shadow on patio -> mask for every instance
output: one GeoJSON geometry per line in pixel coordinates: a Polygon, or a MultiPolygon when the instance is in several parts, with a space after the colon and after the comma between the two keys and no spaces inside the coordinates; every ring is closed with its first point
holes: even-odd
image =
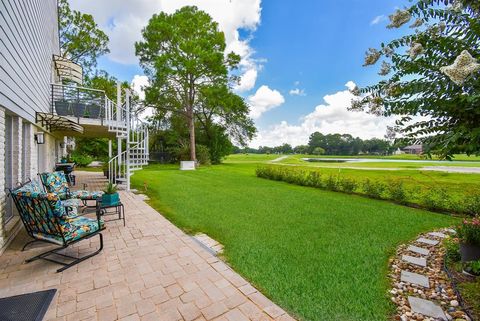
{"type": "MultiPolygon", "coordinates": [[[[38,243],[30,246],[22,253],[21,248],[29,239],[23,229],[0,258],[0,297],[4,297],[53,288],[58,290],[44,320],[99,320],[103,321],[120,320],[293,320],[290,316],[260,293],[228,266],[202,247],[143,201],[142,197],[129,192],[121,191],[120,196],[125,207],[126,228],[121,220],[108,221],[103,232],[105,247],[100,254],[60,273],[56,273],[59,265],[42,260],[25,264],[24,260],[46,250],[50,245],[38,243]]],[[[78,188],[86,181],[89,190],[101,190],[106,181],[100,173],[76,172],[78,188]]],[[[98,245],[98,237],[75,244],[68,252],[77,255],[95,250],[98,245]]]]}

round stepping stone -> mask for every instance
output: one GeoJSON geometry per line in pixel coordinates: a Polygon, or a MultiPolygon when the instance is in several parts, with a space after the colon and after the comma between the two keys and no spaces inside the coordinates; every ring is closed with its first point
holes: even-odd
{"type": "Polygon", "coordinates": [[[417,253],[425,256],[429,255],[430,251],[426,249],[419,247],[411,245],[406,249],[409,251],[417,253]]]}
{"type": "Polygon", "coordinates": [[[420,258],[407,255],[402,255],[402,260],[411,264],[417,265],[422,267],[426,267],[426,259],[424,258],[420,258]]]}
{"type": "Polygon", "coordinates": [[[401,281],[422,286],[426,288],[429,288],[429,279],[428,277],[423,275],[402,270],[401,273],[401,281]]]}
{"type": "Polygon", "coordinates": [[[440,242],[438,241],[425,238],[420,238],[416,240],[418,241],[417,242],[426,244],[431,245],[436,245],[440,242]]]}
{"type": "Polygon", "coordinates": [[[422,314],[429,317],[436,318],[442,320],[448,320],[447,317],[441,307],[431,301],[410,296],[409,295],[408,299],[412,312],[422,314]]]}

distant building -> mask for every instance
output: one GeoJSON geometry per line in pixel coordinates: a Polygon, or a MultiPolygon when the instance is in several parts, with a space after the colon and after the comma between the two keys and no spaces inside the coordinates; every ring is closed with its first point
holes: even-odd
{"type": "Polygon", "coordinates": [[[399,148],[396,148],[398,149],[393,152],[394,155],[399,155],[404,154],[406,153],[399,148]]]}
{"type": "Polygon", "coordinates": [[[407,154],[414,154],[418,155],[423,153],[423,146],[418,144],[419,145],[412,145],[404,147],[402,150],[403,151],[407,154]]]}

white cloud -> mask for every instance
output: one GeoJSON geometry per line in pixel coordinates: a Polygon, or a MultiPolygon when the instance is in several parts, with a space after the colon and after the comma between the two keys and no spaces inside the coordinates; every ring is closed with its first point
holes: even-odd
{"type": "Polygon", "coordinates": [[[378,15],[380,16],[376,16],[370,23],[370,25],[374,25],[379,24],[379,23],[387,20],[387,17],[384,15],[378,15]]]}
{"type": "MultiPolygon", "coordinates": [[[[272,146],[276,146],[282,143],[288,143],[294,146],[308,143],[308,138],[313,132],[318,131],[324,134],[331,134],[335,133],[348,134],[365,139],[376,137],[382,138],[386,131],[386,125],[394,125],[394,117],[380,117],[362,112],[347,111],[350,106],[353,96],[347,89],[324,97],[324,104],[319,105],[310,113],[302,118],[300,124],[296,125],[290,124],[285,120],[268,128],[260,130],[256,138],[252,141],[251,146],[256,147],[261,145],[272,146]]],[[[349,82],[345,85],[350,88],[356,84],[349,82]]]]}
{"type": "MultiPolygon", "coordinates": [[[[145,95],[144,88],[149,85],[148,77],[147,76],[139,75],[135,75],[132,80],[131,82],[131,86],[137,95],[139,96],[140,100],[144,100],[145,99],[145,95]]],[[[148,107],[140,113],[139,116],[140,119],[144,120],[148,117],[153,116],[154,112],[153,108],[149,107],[148,107]]]]}
{"type": "Polygon", "coordinates": [[[143,100],[145,99],[145,95],[144,88],[149,85],[148,77],[143,75],[135,75],[131,82],[131,85],[134,91],[138,94],[140,99],[143,100]]]}
{"type": "Polygon", "coordinates": [[[302,96],[306,96],[305,90],[304,89],[294,88],[296,89],[291,89],[289,92],[289,94],[293,96],[293,95],[302,96]]]}
{"type": "Polygon", "coordinates": [[[247,73],[244,88],[248,88],[253,81],[252,89],[256,78],[252,75],[262,67],[251,56],[255,53],[249,44],[249,39],[240,39],[239,29],[254,31],[260,23],[261,11],[261,0],[138,0],[134,1],[128,0],[102,0],[96,1],[70,0],[72,8],[93,15],[100,27],[106,32],[110,39],[109,45],[110,51],[108,58],[116,62],[124,64],[134,64],[138,62],[134,52],[134,43],[141,40],[141,29],[147,25],[148,21],[154,13],[164,12],[171,13],[186,5],[195,5],[210,14],[214,20],[219,23],[219,28],[225,33],[227,48],[227,52],[233,51],[241,56],[240,72],[247,73]]]}
{"type": "Polygon", "coordinates": [[[235,87],[235,91],[242,92],[251,90],[255,85],[258,74],[257,68],[253,67],[252,68],[247,70],[243,75],[240,80],[240,81],[239,85],[235,87]]]}
{"type": "Polygon", "coordinates": [[[257,119],[264,113],[283,104],[285,101],[282,95],[279,91],[270,89],[268,86],[263,85],[259,88],[254,95],[248,97],[248,102],[250,106],[250,115],[253,119],[257,119]]]}

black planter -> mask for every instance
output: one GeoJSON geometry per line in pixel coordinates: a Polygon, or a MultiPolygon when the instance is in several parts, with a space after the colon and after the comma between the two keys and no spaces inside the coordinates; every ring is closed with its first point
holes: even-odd
{"type": "Polygon", "coordinates": [[[71,116],[71,112],[69,107],[69,103],[64,101],[55,101],[55,110],[57,114],[57,115],[64,116],[71,116]]]}
{"type": "Polygon", "coordinates": [[[72,104],[73,113],[75,117],[84,117],[86,106],[83,104],[79,103],[76,103],[72,104]]]}
{"type": "Polygon", "coordinates": [[[467,244],[461,243],[460,246],[460,250],[461,258],[462,262],[464,262],[480,260],[480,245],[467,244]]]}
{"type": "Polygon", "coordinates": [[[100,115],[101,107],[97,105],[88,105],[85,111],[86,116],[83,116],[87,118],[98,119],[100,115]]]}

